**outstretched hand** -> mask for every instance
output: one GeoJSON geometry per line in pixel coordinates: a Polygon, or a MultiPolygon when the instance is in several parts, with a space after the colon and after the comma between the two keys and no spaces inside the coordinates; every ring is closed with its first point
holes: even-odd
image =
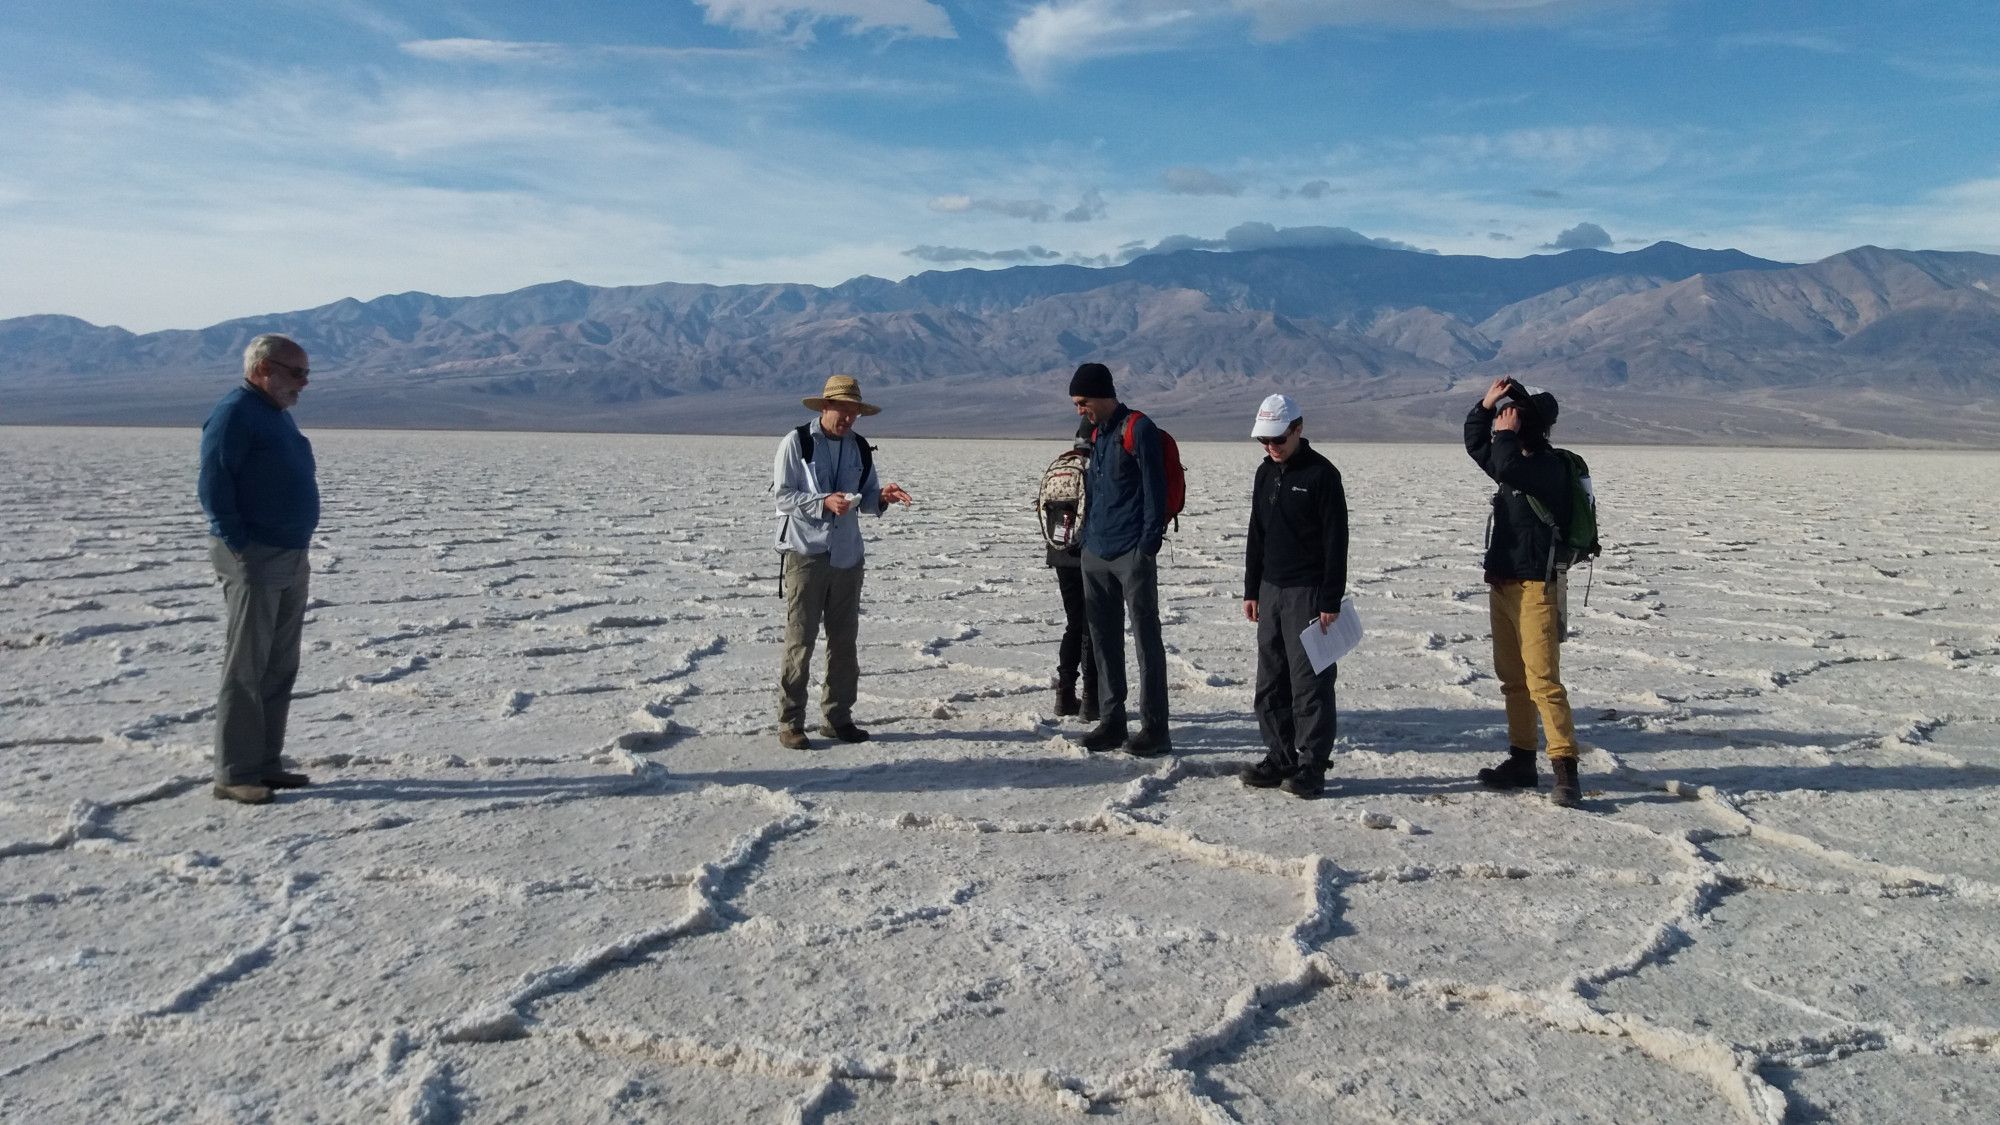
{"type": "Polygon", "coordinates": [[[1482,399],[1482,405],[1485,409],[1492,410],[1500,399],[1506,396],[1510,385],[1513,381],[1510,376],[1502,376],[1495,379],[1482,399]]]}
{"type": "Polygon", "coordinates": [[[891,482],[883,485],[880,491],[881,500],[886,503],[900,503],[906,506],[913,504],[913,497],[898,484],[891,482]]]}

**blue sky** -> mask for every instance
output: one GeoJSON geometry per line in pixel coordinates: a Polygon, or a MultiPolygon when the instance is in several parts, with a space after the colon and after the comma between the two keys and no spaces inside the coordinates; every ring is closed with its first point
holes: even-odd
{"type": "Polygon", "coordinates": [[[1018,0],[678,0],[397,5],[374,0],[9,0],[0,24],[0,317],[55,311],[144,331],[415,289],[459,296],[566,278],[597,284],[803,281],[1025,262],[1112,263],[1163,245],[1243,246],[1367,239],[1430,250],[1512,256],[1586,244],[1626,250],[1663,238],[1803,262],[1863,244],[2000,252],[2000,26],[1989,0],[1018,0]]]}

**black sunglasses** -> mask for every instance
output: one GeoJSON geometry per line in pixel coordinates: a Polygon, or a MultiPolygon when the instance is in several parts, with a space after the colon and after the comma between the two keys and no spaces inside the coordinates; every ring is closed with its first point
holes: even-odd
{"type": "Polygon", "coordinates": [[[266,362],[285,369],[295,377],[303,380],[309,378],[310,368],[291,364],[271,358],[267,358],[266,362]]]}
{"type": "Polygon", "coordinates": [[[1276,446],[1284,444],[1290,435],[1288,434],[1272,437],[1260,437],[1254,438],[1258,443],[1266,447],[1276,446]]]}

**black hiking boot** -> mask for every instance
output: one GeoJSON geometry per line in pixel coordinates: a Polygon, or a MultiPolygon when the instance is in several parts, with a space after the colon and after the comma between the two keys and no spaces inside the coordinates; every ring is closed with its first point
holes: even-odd
{"type": "Polygon", "coordinates": [[[1308,766],[1300,769],[1284,780],[1281,786],[1284,792],[1303,799],[1312,799],[1321,796],[1325,788],[1325,766],[1308,766]]]}
{"type": "Polygon", "coordinates": [[[1126,739],[1126,723],[1122,714],[1116,717],[1104,717],[1082,740],[1082,746],[1087,752],[1103,752],[1117,749],[1126,739]]]}
{"type": "Polygon", "coordinates": [[[1166,730],[1149,728],[1143,727],[1124,744],[1124,752],[1131,756],[1141,758],[1156,758],[1172,752],[1172,746],[1170,736],[1166,730]]]}
{"type": "Polygon", "coordinates": [[[1055,713],[1059,716],[1066,716],[1077,715],[1081,710],[1081,705],[1072,684],[1063,684],[1059,683],[1055,689],[1056,700],[1055,705],[1055,713]]]}
{"type": "Polygon", "coordinates": [[[1086,722],[1097,723],[1101,718],[1096,688],[1093,682],[1085,685],[1080,697],[1080,711],[1079,718],[1086,722]]]}
{"type": "Polygon", "coordinates": [[[1263,759],[1244,768],[1239,775],[1240,779],[1245,786],[1262,789],[1277,788],[1292,772],[1291,767],[1278,761],[1271,755],[1267,754],[1263,759]]]}
{"type": "Polygon", "coordinates": [[[859,743],[869,740],[870,732],[849,722],[841,725],[823,724],[820,728],[820,733],[825,736],[846,743],[859,743]]]}
{"type": "Polygon", "coordinates": [[[1536,752],[1510,746],[1507,758],[1497,766],[1479,769],[1477,778],[1481,784],[1494,789],[1505,790],[1537,787],[1536,752]]]}
{"type": "Polygon", "coordinates": [[[1581,791],[1577,760],[1573,758],[1552,759],[1552,768],[1555,779],[1550,801],[1560,807],[1569,808],[1577,806],[1581,798],[1581,791]]]}

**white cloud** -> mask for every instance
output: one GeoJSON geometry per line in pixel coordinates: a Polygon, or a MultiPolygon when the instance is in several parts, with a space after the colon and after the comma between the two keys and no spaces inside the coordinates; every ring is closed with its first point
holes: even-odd
{"type": "Polygon", "coordinates": [[[379,74],[321,77],[291,72],[248,75],[227,98],[24,99],[0,94],[0,149],[11,154],[1,180],[0,241],[8,261],[36,266],[0,271],[0,317],[55,311],[145,332],[411,289],[447,294],[490,293],[566,277],[597,284],[799,281],[829,284],[891,264],[927,231],[910,221],[927,185],[964,172],[964,155],[878,146],[778,129],[715,141],[664,127],[651,116],[535,91],[384,83],[379,74]]]}
{"type": "Polygon", "coordinates": [[[1602,226],[1586,221],[1564,230],[1550,243],[1544,245],[1540,248],[1561,251],[1580,249],[1604,249],[1613,245],[1613,240],[1602,226]]]}
{"type": "Polygon", "coordinates": [[[956,38],[956,33],[948,14],[932,0],[696,0],[710,23],[754,32],[809,37],[814,26],[820,23],[845,23],[851,32],[881,31],[923,38],[956,38]]]}
{"type": "Polygon", "coordinates": [[[412,56],[435,61],[493,63],[545,62],[559,59],[566,53],[561,44],[469,38],[447,38],[407,41],[397,44],[401,51],[412,56]]]}
{"type": "Polygon", "coordinates": [[[554,63],[592,57],[675,59],[709,58],[728,59],[751,59],[768,57],[765,49],[698,47],[668,47],[614,44],[584,45],[551,42],[502,40],[478,38],[411,39],[398,43],[398,50],[411,56],[439,62],[493,64],[554,63]]]}
{"type": "Polygon", "coordinates": [[[1178,46],[1193,36],[1204,22],[1223,14],[1215,3],[1203,0],[1180,3],[1153,2],[1149,0],[1061,0],[1036,5],[1018,20],[1006,35],[1007,50],[1018,71],[1033,84],[1045,82],[1057,69],[1089,59],[1150,52],[1178,46]]]}
{"type": "Polygon", "coordinates": [[[1050,204],[1037,200],[1019,200],[978,198],[963,194],[952,194],[932,198],[927,205],[930,210],[943,213],[964,213],[974,211],[983,211],[1036,222],[1046,222],[1055,217],[1055,208],[1050,204]]]}
{"type": "Polygon", "coordinates": [[[1093,188],[1086,191],[1076,206],[1063,213],[1061,217],[1064,222],[1089,222],[1104,219],[1108,213],[1108,208],[1102,194],[1097,189],[1093,188]]]}
{"type": "Polygon", "coordinates": [[[1062,258],[1063,254],[1033,244],[1024,248],[993,251],[956,247],[929,245],[920,245],[901,252],[906,256],[933,263],[954,263],[967,261],[1025,263],[1062,258]]]}
{"type": "Polygon", "coordinates": [[[1210,170],[1195,166],[1176,166],[1166,169],[1162,174],[1162,181],[1169,192],[1185,195],[1240,195],[1244,189],[1240,182],[1224,177],[1210,170]]]}
{"type": "Polygon", "coordinates": [[[1171,235],[1150,246],[1128,244],[1120,248],[1119,259],[1126,261],[1143,256],[1195,249],[1238,251],[1285,248],[1311,248],[1341,246],[1367,246],[1424,253],[1437,253],[1399,240],[1371,237],[1346,227],[1306,226],[1278,228],[1269,223],[1252,221],[1241,223],[1227,230],[1221,238],[1209,239],[1186,235],[1171,235]]]}
{"type": "Polygon", "coordinates": [[[1009,54],[1018,71],[1033,84],[1045,83],[1057,70],[1091,59],[1178,49],[1227,24],[1247,24],[1256,38],[1285,39],[1319,27],[1344,25],[1395,28],[1551,21],[1602,8],[1633,4],[1638,0],[1044,0],[1023,13],[1006,35],[1009,54]]]}

